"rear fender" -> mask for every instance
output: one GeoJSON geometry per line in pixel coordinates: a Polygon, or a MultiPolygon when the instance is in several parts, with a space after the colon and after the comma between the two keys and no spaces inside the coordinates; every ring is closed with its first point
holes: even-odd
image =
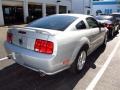
{"type": "Polygon", "coordinates": [[[88,46],[88,48],[86,48],[88,52],[89,47],[90,43],[90,41],[85,37],[84,37],[80,39],[78,45],[77,43],[76,47],[73,52],[71,59],[71,65],[73,63],[77,56],[80,50],[86,45],[88,46]]]}

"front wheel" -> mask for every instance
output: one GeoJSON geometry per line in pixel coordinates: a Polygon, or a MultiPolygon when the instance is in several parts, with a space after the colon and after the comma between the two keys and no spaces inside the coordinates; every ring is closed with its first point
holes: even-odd
{"type": "Polygon", "coordinates": [[[72,73],[79,73],[83,68],[86,61],[86,59],[87,55],[86,50],[82,49],[82,51],[81,49],[77,56],[75,60],[71,66],[70,71],[71,69],[72,73]]]}
{"type": "Polygon", "coordinates": [[[119,33],[119,29],[120,27],[118,25],[116,33],[118,34],[119,33]]]}
{"type": "Polygon", "coordinates": [[[105,48],[107,43],[108,38],[107,33],[104,38],[103,44],[102,44],[105,48]]]}
{"type": "Polygon", "coordinates": [[[114,36],[114,30],[113,31],[112,29],[110,34],[112,39],[114,36]]]}

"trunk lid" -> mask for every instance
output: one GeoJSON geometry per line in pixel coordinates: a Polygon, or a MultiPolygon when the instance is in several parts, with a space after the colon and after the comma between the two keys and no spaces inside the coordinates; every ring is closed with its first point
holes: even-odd
{"type": "Polygon", "coordinates": [[[27,27],[23,27],[25,28],[16,28],[10,29],[9,33],[10,31],[13,35],[12,44],[25,48],[32,50],[34,50],[34,46],[36,38],[37,39],[48,40],[49,36],[54,36],[61,32],[61,31],[50,30],[39,28],[27,27]]]}

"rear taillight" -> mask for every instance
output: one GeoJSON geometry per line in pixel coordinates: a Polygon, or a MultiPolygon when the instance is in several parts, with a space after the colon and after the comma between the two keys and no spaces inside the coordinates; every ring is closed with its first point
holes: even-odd
{"type": "Polygon", "coordinates": [[[108,27],[112,28],[114,26],[111,24],[110,23],[108,27]]]}
{"type": "Polygon", "coordinates": [[[37,52],[48,54],[52,54],[53,52],[54,45],[53,42],[45,40],[37,39],[36,39],[34,47],[34,50],[37,52]]]}
{"type": "Polygon", "coordinates": [[[12,43],[12,39],[13,37],[12,33],[7,33],[7,41],[10,43],[12,43]]]}
{"type": "Polygon", "coordinates": [[[108,28],[112,28],[114,26],[111,24],[104,24],[104,26],[108,28]]]}
{"type": "Polygon", "coordinates": [[[104,26],[107,27],[107,25],[108,24],[104,23],[104,26]]]}

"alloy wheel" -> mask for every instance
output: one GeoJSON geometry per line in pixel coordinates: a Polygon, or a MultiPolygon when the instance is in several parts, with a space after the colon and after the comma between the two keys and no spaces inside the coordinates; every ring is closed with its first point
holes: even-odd
{"type": "Polygon", "coordinates": [[[86,56],[86,51],[83,50],[80,54],[78,58],[77,67],[77,68],[79,71],[82,70],[83,67],[85,63],[87,55],[86,56]]]}

